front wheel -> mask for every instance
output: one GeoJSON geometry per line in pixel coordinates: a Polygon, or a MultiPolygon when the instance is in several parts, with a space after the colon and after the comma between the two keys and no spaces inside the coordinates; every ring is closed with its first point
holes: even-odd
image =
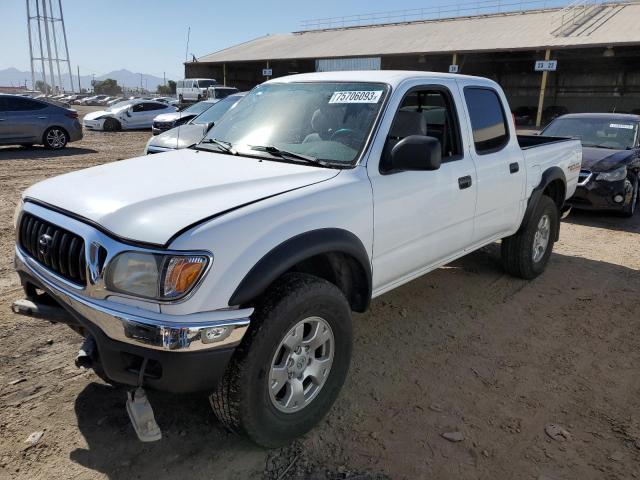
{"type": "Polygon", "coordinates": [[[223,378],[210,398],[213,409],[219,419],[228,429],[246,435],[257,444],[267,447],[279,447],[306,433],[322,419],[332,406],[345,380],[350,363],[352,342],[351,312],[346,298],[336,286],[320,278],[305,274],[293,273],[286,275],[266,292],[251,321],[251,327],[236,352],[223,378]]]}
{"type": "Polygon", "coordinates": [[[526,279],[533,279],[543,272],[547,264],[553,248],[559,226],[559,213],[557,205],[550,197],[543,195],[539,200],[532,214],[526,222],[515,235],[502,239],[501,252],[503,267],[511,275],[526,279]]]}
{"type": "Polygon", "coordinates": [[[119,121],[113,118],[109,117],[107,118],[106,118],[103,124],[103,130],[109,132],[117,131],[121,129],[121,125],[119,121]]]}

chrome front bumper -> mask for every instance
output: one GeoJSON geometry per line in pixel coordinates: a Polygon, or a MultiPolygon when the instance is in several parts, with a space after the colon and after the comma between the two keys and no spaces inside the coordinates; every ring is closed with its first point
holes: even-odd
{"type": "Polygon", "coordinates": [[[88,299],[49,279],[52,273],[25,254],[20,248],[16,246],[15,261],[16,270],[28,279],[32,279],[35,287],[42,288],[82,323],[89,322],[99,328],[107,337],[120,342],[149,349],[178,352],[193,352],[233,347],[240,342],[249,326],[252,309],[207,312],[197,314],[197,321],[190,319],[191,315],[177,317],[113,302],[106,299],[88,299]]]}

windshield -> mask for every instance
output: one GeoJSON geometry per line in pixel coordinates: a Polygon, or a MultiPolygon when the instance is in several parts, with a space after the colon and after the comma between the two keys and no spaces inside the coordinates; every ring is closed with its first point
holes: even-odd
{"type": "Polygon", "coordinates": [[[212,106],[212,103],[208,102],[198,102],[184,109],[183,112],[187,112],[195,114],[199,114],[203,112],[212,106]]]}
{"type": "Polygon", "coordinates": [[[217,82],[214,80],[198,80],[198,87],[201,88],[206,88],[211,87],[217,85],[217,82]]]}
{"type": "Polygon", "coordinates": [[[203,141],[213,139],[231,144],[236,152],[243,154],[272,156],[266,152],[258,152],[254,147],[271,147],[329,162],[347,165],[355,161],[365,145],[387,92],[385,84],[367,83],[323,83],[266,83],[255,88],[225,116],[225,120],[212,128],[203,141]]]}
{"type": "Polygon", "coordinates": [[[543,132],[543,134],[549,136],[572,137],[580,139],[583,147],[597,147],[621,150],[633,148],[635,146],[638,132],[638,123],[634,121],[602,118],[560,118],[553,121],[543,132]]]}
{"type": "Polygon", "coordinates": [[[218,123],[219,119],[240,100],[243,96],[230,96],[214,104],[205,111],[193,119],[192,119],[190,123],[195,124],[208,124],[211,122],[218,123]]]}

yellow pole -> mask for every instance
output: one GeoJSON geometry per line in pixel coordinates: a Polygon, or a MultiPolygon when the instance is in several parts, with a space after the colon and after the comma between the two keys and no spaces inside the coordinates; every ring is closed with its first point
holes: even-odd
{"type": "Polygon", "coordinates": [[[227,84],[227,78],[226,63],[223,63],[223,85],[226,86],[227,84]]]}
{"type": "MultiPolygon", "coordinates": [[[[267,60],[266,64],[266,68],[268,69],[270,68],[270,64],[268,60],[267,60]]],[[[267,76],[267,80],[271,79],[270,78],[270,76],[267,76]]]]}
{"type": "MultiPolygon", "coordinates": [[[[545,93],[548,74],[548,70],[544,70],[542,76],[539,97],[537,113],[536,120],[536,127],[541,127],[543,104],[544,106],[544,99],[545,93]]],[[[545,56],[545,61],[550,61],[550,49],[546,49],[545,56]]]]}
{"type": "Polygon", "coordinates": [[[457,53],[453,53],[452,60],[452,65],[457,65],[457,53]]]}

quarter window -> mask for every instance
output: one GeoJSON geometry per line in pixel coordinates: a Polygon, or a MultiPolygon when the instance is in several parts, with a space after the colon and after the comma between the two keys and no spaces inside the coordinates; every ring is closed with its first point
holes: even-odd
{"type": "Polygon", "coordinates": [[[468,87],[464,89],[466,102],[469,113],[473,134],[475,149],[478,154],[486,154],[499,150],[505,146],[509,139],[508,125],[500,99],[495,91],[489,88],[473,87],[468,87]]]}

